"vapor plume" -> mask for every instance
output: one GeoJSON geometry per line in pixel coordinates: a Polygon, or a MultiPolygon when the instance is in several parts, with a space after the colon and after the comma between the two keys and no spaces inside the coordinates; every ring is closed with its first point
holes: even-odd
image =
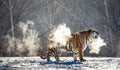
{"type": "Polygon", "coordinates": [[[90,49],[89,53],[92,53],[99,54],[99,53],[101,49],[101,47],[102,47],[106,46],[106,44],[103,39],[99,36],[98,38],[91,43],[89,45],[89,49],[90,49]]]}
{"type": "MultiPolygon", "coordinates": [[[[71,31],[69,27],[68,28],[64,22],[63,24],[61,24],[57,27],[54,29],[53,30],[50,35],[49,38],[49,40],[54,41],[54,48],[55,47],[57,47],[58,42],[60,46],[61,45],[66,45],[66,41],[67,42],[70,37],[71,39],[71,31]]],[[[53,47],[53,46],[49,46],[52,47],[53,47]]]]}

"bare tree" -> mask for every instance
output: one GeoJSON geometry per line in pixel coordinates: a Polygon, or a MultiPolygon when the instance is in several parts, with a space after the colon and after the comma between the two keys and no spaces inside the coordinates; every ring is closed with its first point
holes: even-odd
{"type": "MultiPolygon", "coordinates": [[[[10,16],[10,20],[12,32],[12,36],[13,46],[15,49],[15,42],[14,31],[14,27],[13,14],[13,5],[11,0],[8,1],[9,4],[6,4],[8,3],[4,0],[2,0],[3,2],[7,7],[9,11],[10,16]]],[[[13,50],[16,51],[16,49],[13,50]]]]}
{"type": "Polygon", "coordinates": [[[109,28],[109,33],[110,37],[109,35],[110,39],[111,44],[112,43],[112,39],[111,26],[109,16],[108,7],[107,0],[104,0],[105,10],[107,23],[109,28]]]}

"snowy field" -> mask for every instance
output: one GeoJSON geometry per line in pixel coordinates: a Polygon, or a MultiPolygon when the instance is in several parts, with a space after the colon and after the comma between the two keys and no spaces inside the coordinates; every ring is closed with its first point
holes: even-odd
{"type": "MultiPolygon", "coordinates": [[[[83,62],[79,64],[76,64],[72,63],[68,65],[64,64],[53,64],[55,63],[51,64],[44,64],[44,65],[41,63],[46,62],[46,59],[44,60],[39,57],[0,57],[0,70],[120,70],[120,58],[107,58],[95,57],[97,58],[93,57],[84,57],[88,60],[85,62],[83,62]]],[[[71,57],[61,57],[60,59],[65,61],[63,62],[69,62],[73,61],[73,58],[71,57]]],[[[56,59],[52,58],[53,61],[56,59]]]]}

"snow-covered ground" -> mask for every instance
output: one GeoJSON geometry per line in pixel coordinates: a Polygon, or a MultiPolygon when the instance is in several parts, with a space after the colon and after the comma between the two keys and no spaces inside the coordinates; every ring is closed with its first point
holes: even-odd
{"type": "MultiPolygon", "coordinates": [[[[45,62],[47,61],[45,60],[44,60],[39,57],[0,57],[0,70],[120,70],[120,58],[112,58],[108,57],[110,58],[96,57],[84,57],[88,60],[86,62],[82,62],[82,64],[74,64],[74,63],[69,65],[61,64],[45,64],[43,65],[40,63],[45,62]]],[[[61,57],[59,58],[65,62],[69,62],[73,61],[73,58],[71,57],[61,57]]],[[[52,58],[53,61],[56,59],[52,58]]]]}

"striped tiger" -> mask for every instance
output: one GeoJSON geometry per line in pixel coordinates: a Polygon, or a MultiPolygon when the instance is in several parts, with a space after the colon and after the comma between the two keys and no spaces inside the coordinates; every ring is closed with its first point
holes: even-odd
{"type": "Polygon", "coordinates": [[[85,61],[87,60],[83,58],[84,51],[87,47],[89,43],[91,43],[94,39],[98,38],[99,34],[99,32],[98,31],[93,29],[88,29],[90,30],[79,31],[81,32],[76,32],[71,34],[72,37],[68,40],[65,46],[61,46],[58,42],[56,47],[54,44],[54,43],[55,42],[50,40],[48,44],[48,48],[46,57],[42,57],[42,56],[40,57],[44,59],[47,58],[47,61],[51,61],[50,58],[50,56],[54,55],[56,60],[56,61],[60,61],[59,57],[61,54],[61,52],[69,52],[67,53],[72,52],[74,57],[74,61],[80,61],[78,60],[77,59],[78,56],[80,60],[81,61],[85,61]]]}

